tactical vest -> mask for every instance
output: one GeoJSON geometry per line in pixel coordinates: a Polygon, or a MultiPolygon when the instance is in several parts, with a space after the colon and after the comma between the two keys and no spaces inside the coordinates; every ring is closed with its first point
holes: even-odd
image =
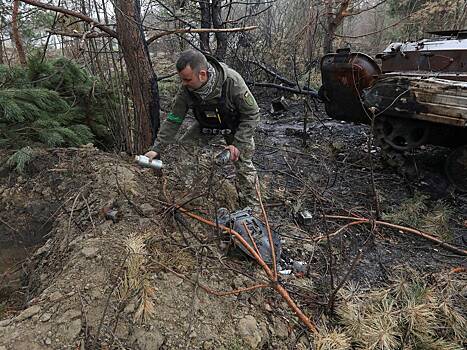
{"type": "Polygon", "coordinates": [[[226,102],[226,82],[224,82],[220,98],[218,99],[217,103],[205,103],[195,94],[189,91],[189,93],[193,102],[190,107],[193,111],[194,116],[200,125],[201,131],[206,134],[220,134],[225,135],[234,134],[238,127],[239,123],[239,116],[237,112],[228,108],[226,102]]]}

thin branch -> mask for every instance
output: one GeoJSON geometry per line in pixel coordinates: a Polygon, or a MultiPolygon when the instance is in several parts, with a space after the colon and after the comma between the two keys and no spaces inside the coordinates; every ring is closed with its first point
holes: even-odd
{"type": "Polygon", "coordinates": [[[402,22],[411,17],[411,14],[409,14],[409,15],[392,24],[385,27],[379,30],[360,35],[353,36],[347,35],[341,35],[334,33],[333,34],[334,36],[342,38],[346,38],[355,39],[372,35],[379,33],[390,28],[394,27],[398,25],[402,22]]]}
{"type": "Polygon", "coordinates": [[[301,90],[285,86],[279,85],[280,84],[267,83],[261,82],[263,83],[251,82],[245,82],[249,85],[260,87],[270,88],[274,88],[280,90],[282,90],[298,94],[308,95],[315,98],[319,98],[318,94],[316,91],[309,89],[311,90],[301,90]]]}
{"type": "Polygon", "coordinates": [[[118,36],[116,32],[108,27],[106,24],[99,23],[98,21],[79,12],[73,11],[62,7],[56,6],[38,1],[34,0],[19,0],[22,2],[34,6],[49,10],[66,14],[71,16],[76,17],[84,21],[93,25],[111,36],[111,37],[118,38],[118,36]]]}
{"type": "Polygon", "coordinates": [[[360,14],[371,10],[374,9],[387,2],[387,0],[383,0],[377,3],[372,6],[362,9],[354,11],[351,9],[347,15],[347,17],[351,16],[355,16],[360,14]]]}
{"type": "Polygon", "coordinates": [[[254,30],[258,28],[257,26],[248,26],[250,27],[228,28],[183,28],[171,30],[168,30],[150,37],[147,41],[148,45],[149,44],[162,37],[168,35],[175,34],[194,33],[198,33],[221,32],[241,32],[254,30]]]}
{"type": "Polygon", "coordinates": [[[47,32],[53,35],[57,35],[70,37],[83,38],[83,36],[87,39],[105,37],[113,37],[107,33],[92,32],[88,33],[88,32],[84,33],[76,32],[71,32],[52,30],[47,30],[47,32]]]}
{"type": "Polygon", "coordinates": [[[358,221],[365,224],[373,224],[389,227],[403,232],[410,233],[414,234],[425,239],[437,244],[446,249],[459,255],[467,256],[467,250],[462,249],[454,246],[448,243],[444,242],[437,238],[429,234],[416,229],[409,228],[404,226],[388,223],[389,222],[375,220],[375,221],[366,218],[356,217],[351,217],[335,215],[325,215],[325,218],[358,221]]]}
{"type": "Polygon", "coordinates": [[[272,236],[272,232],[269,223],[268,217],[263,204],[261,193],[260,191],[258,178],[257,178],[255,183],[255,187],[256,193],[258,198],[262,213],[266,226],[270,246],[271,254],[271,259],[273,266],[273,271],[274,279],[277,280],[277,268],[276,255],[274,242],[272,236]]]}

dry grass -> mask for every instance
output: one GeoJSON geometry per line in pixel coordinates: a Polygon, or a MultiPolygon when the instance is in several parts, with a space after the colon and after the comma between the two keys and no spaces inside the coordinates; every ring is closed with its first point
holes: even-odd
{"type": "Polygon", "coordinates": [[[436,284],[429,285],[417,272],[411,269],[404,268],[395,273],[389,286],[374,290],[362,290],[355,285],[349,285],[339,293],[340,300],[337,307],[337,312],[345,333],[352,336],[352,343],[361,349],[384,349],[388,350],[405,349],[436,349],[461,350],[467,340],[465,310],[459,303],[465,302],[466,280],[456,280],[453,276],[439,275],[436,284]]]}
{"type": "Polygon", "coordinates": [[[390,212],[383,215],[384,220],[398,224],[410,226],[435,235],[445,240],[449,240],[452,236],[449,224],[450,217],[452,216],[452,208],[442,201],[438,201],[432,209],[427,206],[428,198],[427,196],[416,193],[413,197],[403,200],[399,206],[393,208],[390,212]]]}
{"type": "Polygon", "coordinates": [[[325,327],[323,327],[314,339],[314,345],[316,350],[351,350],[351,337],[344,332],[337,330],[329,330],[325,327]]]}
{"type": "Polygon", "coordinates": [[[134,316],[135,321],[140,322],[145,322],[154,316],[155,312],[154,298],[157,290],[152,285],[149,275],[146,270],[147,258],[147,253],[144,234],[141,235],[131,234],[123,243],[124,248],[128,255],[124,268],[125,272],[118,289],[119,300],[127,302],[135,298],[137,302],[137,307],[134,316]]]}

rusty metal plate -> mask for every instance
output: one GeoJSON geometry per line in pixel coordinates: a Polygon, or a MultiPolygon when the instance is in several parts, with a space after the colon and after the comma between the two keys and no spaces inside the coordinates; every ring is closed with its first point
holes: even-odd
{"type": "Polygon", "coordinates": [[[371,57],[361,53],[353,53],[348,49],[343,49],[331,54],[326,55],[321,59],[322,87],[320,90],[320,94],[325,103],[326,112],[330,117],[341,120],[365,123],[368,124],[370,121],[361,99],[361,92],[373,84],[377,77],[382,73],[377,63],[371,57]]]}

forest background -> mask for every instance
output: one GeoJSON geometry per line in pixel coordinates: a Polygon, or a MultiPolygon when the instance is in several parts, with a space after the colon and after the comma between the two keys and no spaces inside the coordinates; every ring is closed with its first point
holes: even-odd
{"type": "Polygon", "coordinates": [[[50,146],[74,145],[93,142],[103,149],[126,151],[130,153],[143,152],[152,141],[159,125],[160,111],[167,110],[178,85],[174,70],[174,57],[182,50],[193,47],[214,55],[240,72],[248,83],[259,91],[284,86],[300,93],[320,88],[319,62],[322,55],[344,46],[373,56],[393,41],[415,40],[427,36],[429,31],[465,28],[467,13],[467,1],[455,0],[365,0],[361,1],[271,0],[213,0],[207,1],[173,0],[115,1],[99,0],[59,0],[53,1],[0,1],[0,104],[0,146],[22,150],[21,155],[28,155],[28,146],[39,144],[50,146]]]}

